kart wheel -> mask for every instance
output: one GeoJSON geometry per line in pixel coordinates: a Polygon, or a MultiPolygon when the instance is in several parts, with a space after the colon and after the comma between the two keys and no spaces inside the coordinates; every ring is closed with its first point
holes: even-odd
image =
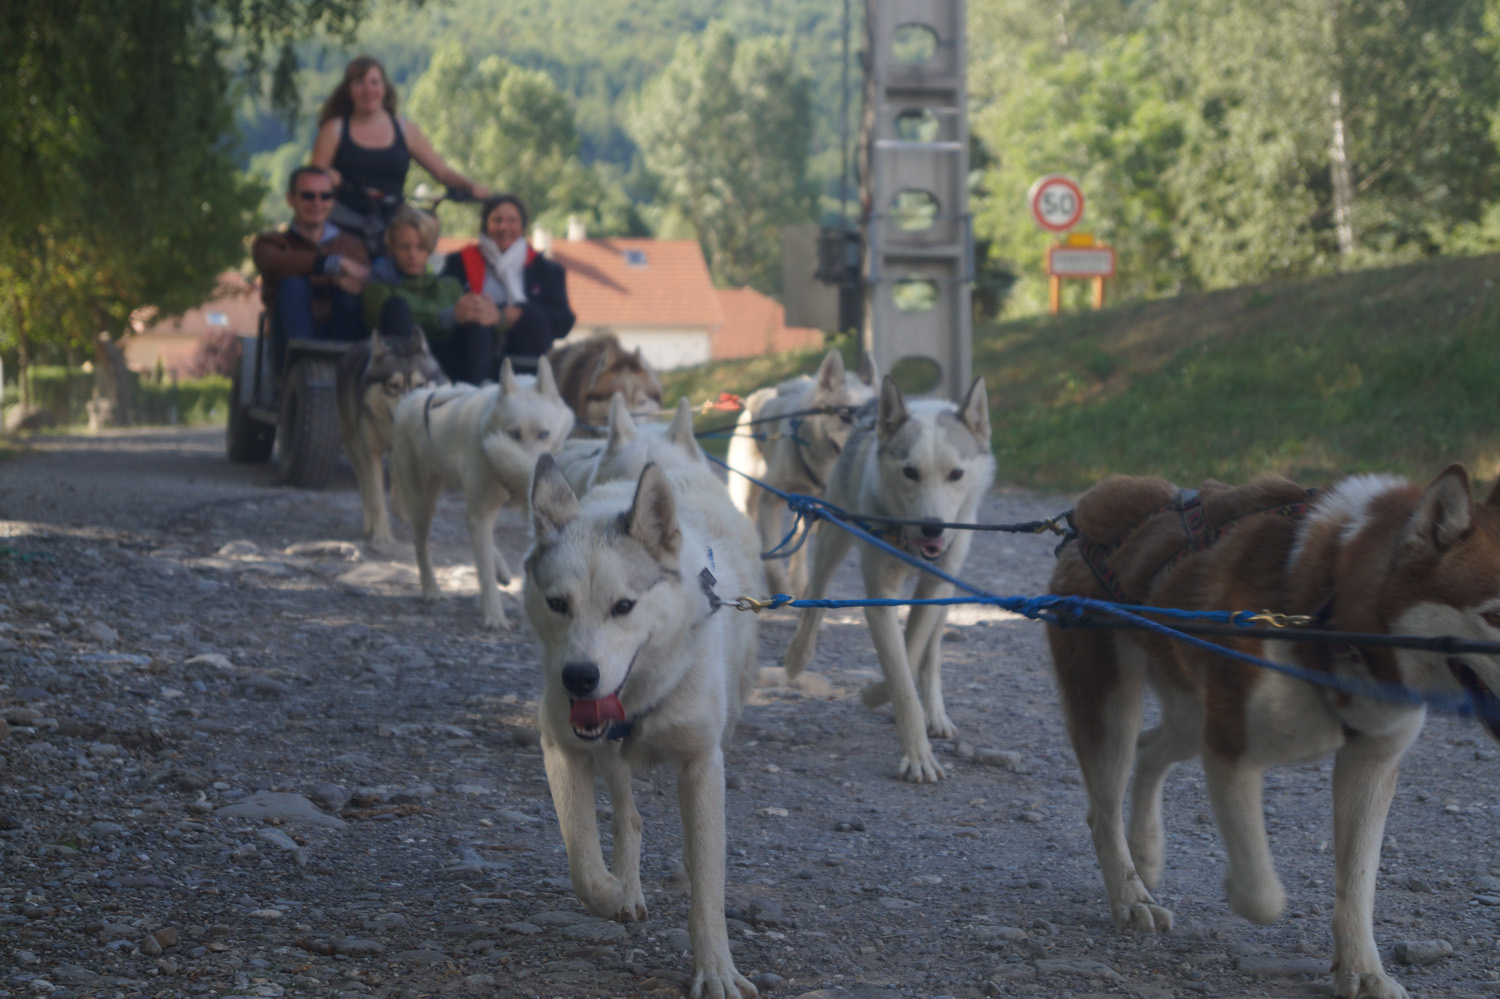
{"type": "Polygon", "coordinates": [[[338,425],[334,385],[335,367],[333,360],[306,356],[293,363],[283,384],[278,416],[277,441],[277,482],[308,489],[321,489],[327,485],[336,469],[342,445],[338,425]]]}
{"type": "Polygon", "coordinates": [[[229,412],[226,428],[226,449],[229,460],[236,463],[259,464],[267,462],[272,457],[276,430],[275,426],[256,419],[248,413],[246,404],[242,398],[242,366],[237,366],[233,375],[229,400],[229,412]]]}

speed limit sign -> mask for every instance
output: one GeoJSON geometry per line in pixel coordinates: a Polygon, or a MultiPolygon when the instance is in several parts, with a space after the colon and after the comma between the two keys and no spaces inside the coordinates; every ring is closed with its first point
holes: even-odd
{"type": "Polygon", "coordinates": [[[1030,189],[1028,199],[1033,218],[1040,227],[1051,232],[1063,232],[1077,225],[1083,216],[1084,199],[1078,184],[1070,178],[1060,175],[1048,175],[1037,180],[1030,189]]]}

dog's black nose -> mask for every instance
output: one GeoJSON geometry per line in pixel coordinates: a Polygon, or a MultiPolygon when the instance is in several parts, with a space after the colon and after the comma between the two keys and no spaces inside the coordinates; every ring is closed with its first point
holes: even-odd
{"type": "Polygon", "coordinates": [[[922,536],[926,538],[936,538],[941,537],[944,529],[940,526],[932,526],[924,525],[921,529],[922,536]]]}
{"type": "Polygon", "coordinates": [[[597,665],[592,662],[576,662],[567,664],[562,671],[562,681],[566,690],[576,697],[583,698],[594,692],[597,686],[600,674],[597,665]]]}

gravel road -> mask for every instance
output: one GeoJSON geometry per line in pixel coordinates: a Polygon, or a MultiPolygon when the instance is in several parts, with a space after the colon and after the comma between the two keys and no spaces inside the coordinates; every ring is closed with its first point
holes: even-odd
{"type": "MultiPolygon", "coordinates": [[[[537,744],[535,647],[523,630],[495,636],[480,631],[460,502],[445,498],[434,535],[443,602],[422,607],[409,544],[379,551],[358,540],[358,499],[350,479],[321,494],[270,486],[264,469],[229,466],[218,430],[161,430],[38,439],[0,472],[0,997],[390,996],[676,997],[688,979],[685,889],[673,878],[679,835],[670,773],[639,778],[649,918],[626,926],[588,917],[572,895],[537,744]]],[[[1228,910],[1219,887],[1224,861],[1196,765],[1180,766],[1167,782],[1168,871],[1157,897],[1176,912],[1173,933],[1139,938],[1112,928],[1084,820],[1085,800],[1061,726],[1040,626],[998,611],[959,608],[950,626],[945,690],[960,737],[937,745],[950,778],[932,787],[896,781],[898,753],[889,713],[864,710],[857,693],[879,670],[859,612],[831,613],[813,673],[793,688],[775,666],[794,629],[790,611],[763,616],[761,684],[729,751],[729,929],[739,968],[771,996],[865,999],[1007,996],[1326,996],[1333,884],[1328,762],[1274,771],[1267,787],[1268,827],[1290,903],[1281,922],[1256,928],[1228,910]]],[[[1388,831],[1377,896],[1377,935],[1390,971],[1417,997],[1500,995],[1500,863],[1495,748],[1476,726],[1435,717],[1407,759],[1388,831]]],[[[1040,593],[1051,566],[1050,540],[982,534],[965,575],[1000,593],[1040,593]]],[[[988,498],[985,520],[1025,521],[1066,509],[1069,499],[1005,489],[988,498]]],[[[523,520],[504,514],[498,542],[511,555],[526,547],[523,520]]],[[[832,595],[858,596],[852,560],[832,595]]]]}

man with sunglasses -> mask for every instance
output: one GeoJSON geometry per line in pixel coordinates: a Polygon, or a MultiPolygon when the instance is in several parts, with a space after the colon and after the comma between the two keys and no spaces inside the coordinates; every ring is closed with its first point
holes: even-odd
{"type": "Polygon", "coordinates": [[[361,340],[366,334],[361,314],[361,292],[369,276],[369,258],[362,239],[341,231],[328,220],[333,206],[333,183],[326,169],[304,165],[291,172],[285,197],[292,211],[292,222],[282,229],[260,234],[253,243],[252,256],[262,279],[262,302],[272,321],[273,362],[277,376],[281,375],[288,339],[320,338],[349,341],[361,340]]]}

